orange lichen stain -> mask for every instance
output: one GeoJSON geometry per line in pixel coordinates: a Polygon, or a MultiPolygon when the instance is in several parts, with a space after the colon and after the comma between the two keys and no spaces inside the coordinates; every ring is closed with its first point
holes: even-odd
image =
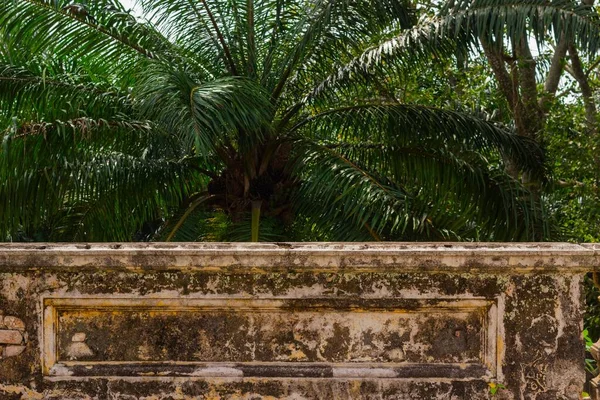
{"type": "Polygon", "coordinates": [[[305,353],[301,350],[297,349],[295,345],[291,343],[288,347],[288,348],[291,352],[288,358],[290,361],[294,361],[307,360],[308,358],[305,353]]]}
{"type": "Polygon", "coordinates": [[[39,400],[45,399],[45,395],[43,393],[39,393],[27,388],[22,386],[8,385],[0,385],[0,391],[10,394],[22,394],[22,399],[39,400]]]}
{"type": "Polygon", "coordinates": [[[220,400],[221,398],[221,396],[216,392],[214,388],[211,388],[211,389],[210,393],[207,393],[205,397],[206,400],[220,400]]]}
{"type": "Polygon", "coordinates": [[[85,318],[98,317],[107,314],[99,310],[85,309],[80,310],[72,311],[64,311],[60,310],[59,313],[61,321],[68,321],[71,319],[78,319],[85,318]]]}
{"type": "Polygon", "coordinates": [[[155,376],[158,375],[154,372],[139,372],[138,375],[141,376],[155,376]]]}
{"type": "MultiPolygon", "coordinates": [[[[234,393],[227,393],[226,399],[231,400],[252,400],[256,399],[265,400],[278,400],[282,397],[276,397],[269,395],[260,395],[257,393],[241,393],[239,390],[234,393]]],[[[216,391],[215,387],[211,385],[210,392],[204,395],[203,400],[221,400],[225,397],[216,391]]],[[[261,378],[245,378],[244,381],[252,385],[265,381],[261,378]]]]}
{"type": "Polygon", "coordinates": [[[175,390],[175,392],[171,397],[175,400],[182,400],[186,398],[186,397],[183,392],[181,386],[177,386],[175,390]]]}
{"type": "Polygon", "coordinates": [[[504,344],[503,337],[500,335],[498,335],[497,338],[497,346],[496,350],[497,356],[496,358],[498,359],[502,359],[501,357],[504,351],[504,344]]]}
{"type": "Polygon", "coordinates": [[[360,398],[362,397],[361,390],[361,383],[357,381],[353,381],[350,386],[349,389],[350,394],[352,398],[360,398]]]}

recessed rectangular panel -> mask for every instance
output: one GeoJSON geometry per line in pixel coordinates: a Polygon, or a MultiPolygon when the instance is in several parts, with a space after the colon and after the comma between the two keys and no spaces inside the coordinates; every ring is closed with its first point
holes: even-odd
{"type": "Polygon", "coordinates": [[[495,305],[488,300],[334,299],[282,299],[264,300],[242,299],[105,299],[72,298],[45,300],[44,371],[47,375],[103,376],[112,375],[278,376],[293,377],[318,376],[369,377],[373,376],[390,378],[454,376],[458,378],[489,376],[495,372],[495,305]]]}

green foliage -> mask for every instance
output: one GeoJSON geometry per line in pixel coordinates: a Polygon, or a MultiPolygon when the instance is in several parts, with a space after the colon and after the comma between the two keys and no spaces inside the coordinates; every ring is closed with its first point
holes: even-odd
{"type": "MultiPolygon", "coordinates": [[[[598,374],[597,363],[593,358],[586,357],[585,362],[585,367],[587,372],[593,376],[595,376],[598,374]]],[[[586,353],[590,353],[589,352],[594,343],[591,337],[588,329],[584,329],[582,333],[586,348],[586,353]]],[[[592,323],[591,326],[595,326],[592,323]]],[[[596,327],[599,325],[595,325],[596,327]]]]}
{"type": "Polygon", "coordinates": [[[585,299],[587,307],[584,319],[585,334],[584,337],[586,344],[590,345],[599,340],[600,340],[600,304],[599,300],[600,294],[600,288],[597,286],[598,278],[597,274],[588,274],[584,280],[585,294],[585,299]]]}
{"type": "Polygon", "coordinates": [[[489,383],[489,391],[490,395],[495,396],[498,394],[498,390],[499,391],[507,388],[504,386],[505,385],[493,382],[491,383],[489,383]]]}
{"type": "Polygon", "coordinates": [[[589,9],[573,7],[564,1],[511,3],[488,1],[443,6],[435,20],[407,0],[336,1],[306,0],[139,0],[145,19],[136,19],[115,0],[102,0],[91,4],[36,0],[0,0],[0,129],[4,129],[0,163],[0,232],[5,237],[56,240],[247,240],[250,236],[250,204],[261,201],[261,240],[310,239],[347,240],[526,240],[551,236],[542,205],[522,184],[505,173],[505,159],[515,161],[523,172],[543,176],[543,155],[535,143],[511,133],[510,126],[486,117],[480,106],[466,99],[468,84],[459,100],[443,84],[449,60],[474,48],[479,34],[519,30],[524,20],[539,37],[559,29],[590,50],[596,46],[595,16],[589,9]],[[416,81],[437,90],[416,95],[414,70],[419,66],[432,71],[416,81]]]}
{"type": "Polygon", "coordinates": [[[577,100],[574,104],[556,104],[548,121],[545,137],[546,146],[549,155],[548,159],[553,161],[552,169],[554,176],[555,184],[551,193],[549,202],[554,209],[557,224],[561,229],[563,237],[569,240],[579,242],[597,242],[600,238],[600,194],[598,190],[599,174],[597,161],[598,153],[598,138],[588,133],[586,126],[583,105],[577,100]]]}

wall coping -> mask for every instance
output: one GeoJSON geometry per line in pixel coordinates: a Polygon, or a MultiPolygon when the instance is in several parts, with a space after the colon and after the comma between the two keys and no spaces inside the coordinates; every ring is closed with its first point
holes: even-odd
{"type": "Polygon", "coordinates": [[[193,272],[251,272],[266,273],[280,271],[362,271],[383,272],[388,271],[415,272],[504,273],[562,273],[579,274],[594,270],[600,263],[600,244],[540,243],[293,243],[46,243],[2,243],[0,247],[0,272],[15,270],[50,269],[87,271],[108,270],[158,271],[163,270],[183,270],[193,272]]]}

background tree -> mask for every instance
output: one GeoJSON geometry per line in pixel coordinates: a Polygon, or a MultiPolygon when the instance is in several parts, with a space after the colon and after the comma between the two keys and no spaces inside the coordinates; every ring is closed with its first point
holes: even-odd
{"type": "MultiPolygon", "coordinates": [[[[470,14],[485,13],[491,6],[496,9],[503,8],[509,13],[514,7],[532,8],[536,17],[519,21],[519,15],[513,15],[510,27],[503,32],[500,26],[474,30],[473,35],[477,36],[496,79],[498,86],[508,105],[516,130],[519,135],[542,141],[546,119],[555,98],[563,73],[566,69],[578,80],[586,107],[589,134],[596,134],[596,105],[591,95],[576,43],[576,33],[587,33],[581,29],[583,19],[594,20],[597,16],[593,6],[594,0],[584,0],[580,3],[575,1],[553,1],[545,7],[563,7],[570,8],[577,14],[577,18],[562,17],[550,20],[542,10],[534,10],[541,2],[501,2],[497,5],[488,1],[469,3],[460,1],[446,10],[447,15],[466,13],[470,14]],[[534,39],[537,50],[551,46],[553,50],[546,59],[537,60],[533,55],[532,46],[534,39]],[[567,53],[570,58],[570,64],[566,63],[567,53]],[[540,60],[546,64],[540,67],[540,60]]],[[[518,169],[509,171],[514,176],[518,176],[518,169]]],[[[529,177],[525,176],[524,180],[534,184],[529,177]]],[[[593,40],[590,44],[595,48],[596,44],[593,40]]]]}

